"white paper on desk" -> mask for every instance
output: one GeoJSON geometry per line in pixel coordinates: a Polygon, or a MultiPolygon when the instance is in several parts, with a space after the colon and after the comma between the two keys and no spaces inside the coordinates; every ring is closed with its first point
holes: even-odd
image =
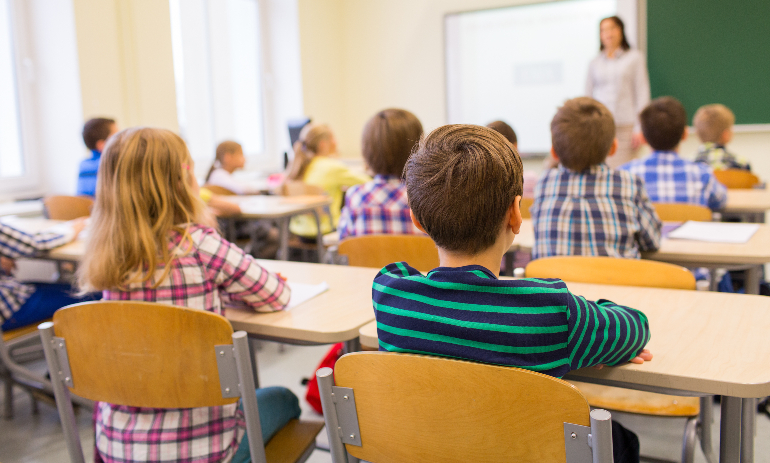
{"type": "Polygon", "coordinates": [[[669,233],[667,238],[672,239],[683,239],[710,242],[721,243],[740,244],[747,243],[750,239],[759,229],[759,224],[740,223],[704,222],[689,221],[669,233]]]}
{"type": "Polygon", "coordinates": [[[289,310],[313,298],[329,289],[329,285],[325,282],[314,285],[292,282],[287,282],[287,283],[291,290],[291,298],[286,310],[289,310]]]}

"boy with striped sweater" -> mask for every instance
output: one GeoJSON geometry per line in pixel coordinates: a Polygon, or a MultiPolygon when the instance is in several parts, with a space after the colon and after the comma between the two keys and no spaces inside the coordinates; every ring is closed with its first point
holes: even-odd
{"type": "MultiPolygon", "coordinates": [[[[381,350],[446,356],[494,364],[519,367],[559,377],[574,369],[591,366],[641,363],[652,358],[651,353],[643,348],[651,336],[644,313],[604,300],[593,302],[571,293],[561,280],[543,279],[499,280],[500,261],[521,227],[522,162],[515,150],[499,133],[485,127],[466,125],[448,125],[436,129],[423,139],[407,163],[404,173],[414,225],[429,235],[437,245],[441,266],[424,275],[403,262],[388,265],[374,278],[373,299],[381,350]]],[[[615,445],[618,452],[628,451],[629,444],[615,445]]],[[[638,441],[630,459],[638,459],[638,441]]],[[[618,456],[615,461],[630,461],[618,456]]]]}

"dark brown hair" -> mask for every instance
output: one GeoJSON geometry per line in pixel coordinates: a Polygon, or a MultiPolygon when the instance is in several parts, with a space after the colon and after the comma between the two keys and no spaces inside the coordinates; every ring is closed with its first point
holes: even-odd
{"type": "Polygon", "coordinates": [[[226,154],[236,153],[243,150],[242,145],[234,141],[228,140],[220,143],[217,147],[215,153],[215,160],[209,170],[205,178],[204,182],[208,182],[209,178],[216,168],[220,167],[223,159],[226,154]]]}
{"type": "Polygon", "coordinates": [[[488,127],[502,134],[509,142],[513,144],[517,144],[517,138],[516,134],[514,130],[510,125],[503,121],[498,120],[487,124],[487,128],[488,127]]]}
{"type": "Polygon", "coordinates": [[[105,140],[109,137],[112,127],[115,123],[115,120],[108,118],[93,118],[85,122],[82,133],[83,140],[87,148],[94,151],[96,148],[96,143],[101,140],[105,140]]]}
{"type": "Polygon", "coordinates": [[[368,166],[375,174],[401,176],[406,162],[414,147],[419,141],[423,131],[422,125],[415,115],[406,110],[390,108],[381,111],[368,120],[364,128],[362,138],[362,150],[363,156],[368,166]]]}
{"type": "Polygon", "coordinates": [[[674,98],[669,96],[664,96],[652,100],[648,106],[641,112],[640,117],[641,126],[644,137],[652,148],[656,150],[671,150],[677,147],[681,142],[687,123],[687,116],[686,111],[682,104],[674,98]]]}
{"type": "MultiPolygon", "coordinates": [[[[607,20],[611,20],[620,28],[621,34],[621,39],[620,48],[624,50],[630,50],[630,45],[627,40],[625,33],[624,22],[617,16],[612,16],[602,19],[600,22],[600,26],[603,21],[607,20]]],[[[605,47],[600,39],[600,51],[603,51],[605,47]]]]}
{"type": "Polygon", "coordinates": [[[408,160],[404,172],[409,204],[416,218],[437,246],[450,251],[474,255],[487,249],[495,243],[501,231],[505,215],[517,196],[521,196],[523,187],[522,162],[514,147],[499,133],[486,127],[470,125],[447,125],[436,129],[421,140],[417,149],[408,160]]]}
{"type": "Polygon", "coordinates": [[[614,120],[611,113],[603,104],[589,97],[580,97],[566,101],[563,106],[559,108],[551,123],[551,132],[553,149],[561,162],[565,167],[573,171],[580,172],[592,166],[600,164],[605,160],[612,146],[616,130],[614,120]]]}

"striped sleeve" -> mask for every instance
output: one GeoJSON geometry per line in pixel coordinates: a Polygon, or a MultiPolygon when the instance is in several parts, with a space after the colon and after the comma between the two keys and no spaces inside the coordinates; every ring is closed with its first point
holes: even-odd
{"type": "Polygon", "coordinates": [[[567,306],[568,316],[568,347],[570,369],[575,369],[602,364],[612,366],[628,362],[638,354],[650,339],[650,334],[647,317],[640,311],[613,303],[607,300],[589,301],[582,297],[570,294],[567,306]]]}

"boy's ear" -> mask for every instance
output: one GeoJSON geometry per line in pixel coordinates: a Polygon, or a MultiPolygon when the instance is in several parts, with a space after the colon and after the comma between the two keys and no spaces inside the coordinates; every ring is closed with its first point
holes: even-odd
{"type": "Polygon", "coordinates": [[[619,139],[615,138],[610,148],[610,150],[607,155],[607,157],[610,157],[616,154],[618,147],[618,140],[619,139]]]}
{"type": "Polygon", "coordinates": [[[683,132],[683,134],[681,140],[681,141],[685,141],[687,138],[689,134],[689,127],[686,126],[683,132]]]}
{"type": "Polygon", "coordinates": [[[520,204],[522,197],[520,196],[516,196],[513,203],[510,208],[509,220],[509,224],[514,233],[515,234],[519,234],[522,223],[522,218],[520,204]]]}
{"type": "Polygon", "coordinates": [[[100,140],[95,143],[95,147],[96,151],[101,152],[102,152],[104,147],[106,144],[106,140],[100,140]]]}
{"type": "Polygon", "coordinates": [[[552,145],[550,152],[552,157],[557,163],[557,166],[560,161],[560,160],[552,145]]]}
{"type": "Polygon", "coordinates": [[[415,216],[412,210],[410,208],[410,213],[411,219],[414,225],[422,232],[427,234],[424,229],[415,216]]]}

